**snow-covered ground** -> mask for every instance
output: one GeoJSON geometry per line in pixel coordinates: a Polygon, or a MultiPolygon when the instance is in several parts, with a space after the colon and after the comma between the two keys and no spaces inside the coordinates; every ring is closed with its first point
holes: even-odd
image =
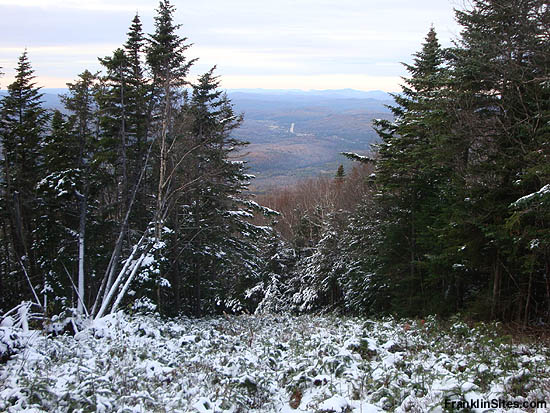
{"type": "MultiPolygon", "coordinates": [[[[55,412],[288,412],[343,412],[364,413],[384,411],[408,412],[451,411],[451,402],[477,401],[490,403],[494,399],[522,402],[546,401],[548,408],[498,408],[490,411],[550,411],[550,349],[539,345],[512,345],[508,338],[495,334],[493,327],[482,325],[472,330],[460,321],[446,327],[434,319],[413,321],[387,319],[378,321],[333,317],[268,315],[264,316],[234,316],[197,320],[186,319],[167,321],[151,316],[129,316],[119,313],[101,319],[74,336],[64,335],[49,337],[37,331],[15,335],[9,327],[0,328],[0,351],[3,342],[25,348],[0,367],[0,411],[55,412]]],[[[489,411],[475,407],[472,411],[489,411]]]]}

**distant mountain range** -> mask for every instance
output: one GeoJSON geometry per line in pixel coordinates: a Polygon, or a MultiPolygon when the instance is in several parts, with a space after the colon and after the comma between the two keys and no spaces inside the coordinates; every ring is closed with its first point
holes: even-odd
{"type": "MultiPolygon", "coordinates": [[[[341,152],[352,151],[362,153],[368,152],[371,144],[376,141],[377,136],[372,126],[372,120],[379,118],[391,119],[391,113],[386,106],[393,104],[393,99],[388,93],[381,91],[362,91],[351,89],[306,91],[291,89],[284,90],[262,89],[231,89],[226,92],[234,104],[236,111],[244,113],[245,117],[243,125],[234,133],[236,137],[251,142],[239,156],[249,163],[251,173],[257,176],[252,185],[255,191],[261,192],[272,186],[278,186],[292,183],[301,178],[324,174],[333,175],[341,163],[346,169],[350,167],[350,162],[342,156],[341,152]]],[[[45,106],[49,108],[62,108],[58,94],[66,93],[67,89],[43,89],[45,106]]],[[[0,95],[5,95],[6,91],[0,91],[0,95]]]]}
{"type": "Polygon", "coordinates": [[[379,118],[390,119],[392,115],[386,106],[393,104],[393,98],[387,93],[380,91],[365,92],[351,89],[337,90],[315,90],[311,91],[251,89],[253,90],[229,90],[228,94],[237,110],[245,114],[244,124],[234,134],[249,143],[243,158],[249,162],[252,172],[257,177],[253,184],[253,189],[260,192],[272,186],[278,186],[292,183],[301,178],[315,176],[321,174],[334,175],[340,163],[348,170],[351,163],[339,153],[349,151],[364,153],[369,152],[371,143],[376,141],[377,135],[372,126],[372,121],[379,118]]]}
{"type": "Polygon", "coordinates": [[[296,89],[264,89],[258,88],[256,89],[229,89],[228,93],[233,94],[238,93],[273,96],[287,96],[291,95],[295,96],[299,96],[335,98],[352,98],[365,99],[386,100],[391,99],[390,95],[386,92],[380,90],[368,91],[364,91],[352,89],[338,89],[316,90],[311,90],[307,91],[296,89]]]}
{"type": "MultiPolygon", "coordinates": [[[[51,109],[62,109],[63,107],[60,99],[59,94],[67,93],[68,89],[44,89],[46,88],[40,90],[43,95],[42,100],[46,108],[51,109]]],[[[4,96],[7,95],[7,90],[0,90],[0,96],[4,96]]]]}

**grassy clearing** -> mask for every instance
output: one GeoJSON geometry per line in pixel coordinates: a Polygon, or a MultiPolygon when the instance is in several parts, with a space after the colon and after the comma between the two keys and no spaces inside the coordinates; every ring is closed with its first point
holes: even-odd
{"type": "MultiPolygon", "coordinates": [[[[27,344],[25,349],[0,366],[0,411],[154,412],[362,412],[392,411],[401,412],[456,411],[450,404],[467,401],[500,399],[517,403],[546,401],[550,409],[550,349],[541,343],[519,344],[492,325],[481,324],[471,327],[460,321],[442,324],[435,319],[419,320],[370,320],[324,316],[236,316],[197,320],[186,319],[165,321],[153,316],[129,317],[121,313],[102,319],[74,336],[46,336],[36,331],[18,340],[27,344]]],[[[514,410],[498,409],[491,411],[548,411],[547,409],[522,407],[514,410]]]]}

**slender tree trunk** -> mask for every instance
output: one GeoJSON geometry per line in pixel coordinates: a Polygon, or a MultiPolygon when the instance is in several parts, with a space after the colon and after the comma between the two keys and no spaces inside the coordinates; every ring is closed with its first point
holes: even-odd
{"type": "Polygon", "coordinates": [[[167,138],[171,113],[171,98],[170,83],[168,78],[164,84],[165,101],[161,132],[160,153],[159,178],[157,196],[157,220],[155,230],[156,240],[161,241],[162,221],[161,217],[164,208],[165,198],[166,174],[168,149],[167,144],[167,138]]]}
{"type": "MultiPolygon", "coordinates": [[[[5,257],[4,258],[4,263],[3,268],[0,269],[0,291],[5,291],[4,280],[4,275],[11,273],[10,266],[10,255],[8,237],[5,219],[2,219],[2,231],[3,235],[2,238],[2,242],[4,250],[5,257]]],[[[0,298],[0,304],[3,308],[6,303],[4,298],[0,298]]]]}
{"type": "Polygon", "coordinates": [[[532,290],[533,271],[532,270],[529,276],[528,287],[525,306],[524,313],[524,317],[523,326],[526,327],[528,323],[529,317],[529,311],[530,299],[532,291],[532,290]]]}
{"type": "MultiPolygon", "coordinates": [[[[20,245],[21,251],[28,261],[29,259],[28,253],[26,232],[24,226],[21,208],[20,195],[18,191],[14,191],[13,196],[13,209],[14,227],[14,231],[18,240],[20,245]]],[[[18,254],[19,258],[21,257],[21,254],[18,254]]]]}
{"type": "MultiPolygon", "coordinates": [[[[107,299],[107,294],[110,290],[112,286],[116,269],[122,250],[122,246],[129,223],[130,215],[134,206],[139,189],[144,178],[149,160],[149,156],[152,148],[152,144],[150,144],[144,163],[134,187],[128,203],[124,219],[122,226],[107,268],[100,288],[95,300],[91,313],[95,316],[97,306],[100,300],[103,302],[107,299]]],[[[148,232],[149,226],[148,224],[144,229],[144,233],[148,232]]]]}
{"type": "MultiPolygon", "coordinates": [[[[77,312],[82,315],[84,311],[85,287],[85,268],[84,264],[85,256],[85,233],[86,229],[87,207],[87,194],[81,194],[80,199],[80,211],[79,224],[78,245],[79,249],[78,258],[78,295],[80,298],[78,299],[77,312]]],[[[88,192],[86,188],[84,192],[88,192]]]]}
{"type": "MultiPolygon", "coordinates": [[[[113,284],[110,289],[105,292],[105,297],[103,300],[100,308],[95,316],[96,319],[102,317],[105,313],[108,307],[121,283],[125,281],[125,278],[130,270],[133,275],[137,261],[141,264],[146,253],[146,252],[141,253],[141,258],[136,261],[133,260],[138,251],[143,245],[147,238],[145,233],[138,242],[133,248],[132,252],[126,260],[125,264],[119,273],[113,284]]],[[[147,252],[150,248],[146,248],[147,252]]],[[[132,275],[129,276],[133,278],[132,275]]]]}
{"type": "Polygon", "coordinates": [[[501,277],[501,268],[499,264],[499,254],[497,251],[497,255],[495,260],[493,274],[494,272],[493,281],[492,303],[491,314],[491,319],[495,318],[499,309],[499,301],[501,277]]]}
{"type": "Polygon", "coordinates": [[[120,291],[111,309],[111,313],[113,313],[117,310],[120,303],[126,294],[135,276],[139,270],[147,252],[143,252],[142,254],[135,264],[123,287],[120,291]]]}
{"type": "Polygon", "coordinates": [[[547,312],[549,318],[550,316],[550,264],[549,260],[547,256],[545,256],[545,275],[544,273],[546,288],[547,312]]]}
{"type": "Polygon", "coordinates": [[[128,171],[127,148],[126,123],[126,114],[125,93],[124,95],[125,88],[125,84],[122,67],[120,70],[120,76],[121,86],[120,90],[121,108],[121,146],[122,168],[122,195],[124,210],[128,209],[129,199],[129,194],[128,171]]]}

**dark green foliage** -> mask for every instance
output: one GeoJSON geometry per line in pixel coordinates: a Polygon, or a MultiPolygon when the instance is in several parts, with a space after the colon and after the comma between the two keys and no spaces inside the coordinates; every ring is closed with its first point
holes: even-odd
{"type": "Polygon", "coordinates": [[[357,312],[388,311],[402,315],[416,316],[434,313],[448,315],[461,312],[475,318],[512,320],[526,323],[550,318],[548,202],[549,186],[548,147],[550,140],[549,49],[550,10],[543,0],[511,1],[475,0],[470,9],[457,12],[457,19],[464,29],[453,48],[441,49],[433,27],[411,65],[406,65],[410,77],[404,79],[403,93],[393,96],[397,105],[391,108],[395,119],[375,122],[381,139],[374,157],[344,154],[363,163],[376,163],[375,174],[369,178],[371,192],[346,219],[348,229],[328,230],[327,221],[317,221],[311,210],[303,215],[294,239],[298,251],[315,251],[301,259],[295,268],[296,287],[286,290],[291,297],[306,297],[313,304],[310,309],[325,309],[331,306],[322,296],[327,280],[335,280],[341,295],[339,307],[357,312]]]}
{"type": "MultiPolygon", "coordinates": [[[[453,83],[458,109],[462,109],[458,121],[465,126],[468,153],[465,168],[463,190],[473,205],[470,221],[477,236],[481,241],[486,265],[478,270],[478,277],[486,281],[485,294],[491,296],[489,316],[526,321],[543,314],[540,297],[534,297],[535,285],[543,288],[547,275],[544,252],[538,270],[524,263],[532,251],[518,248],[516,236],[506,224],[512,213],[510,204],[527,194],[536,192],[548,182],[548,176],[544,172],[545,167],[535,167],[538,173],[533,174],[533,153],[543,154],[548,143],[549,88],[544,79],[548,77],[550,43],[547,35],[550,24],[550,12],[545,1],[530,0],[521,2],[474,2],[473,11],[456,13],[458,20],[464,27],[460,46],[452,50],[451,61],[456,68],[453,83]]],[[[531,232],[531,239],[537,239],[537,235],[531,232]]]]}
{"type": "MultiPolygon", "coordinates": [[[[38,223],[37,232],[40,236],[35,245],[39,257],[40,267],[44,274],[49,287],[50,297],[73,297],[73,287],[70,276],[76,267],[77,249],[77,242],[75,232],[78,227],[78,201],[76,197],[76,189],[79,184],[80,175],[77,171],[77,167],[79,155],[79,143],[74,133],[73,120],[67,120],[60,111],[55,111],[53,115],[50,130],[45,140],[45,144],[43,148],[44,160],[44,176],[37,186],[39,203],[38,207],[41,212],[41,218],[38,223]]],[[[65,303],[51,301],[47,309],[52,310],[57,306],[65,303]]]]}
{"type": "Polygon", "coordinates": [[[234,114],[230,101],[218,88],[219,82],[212,70],[200,77],[193,89],[190,101],[182,107],[180,117],[186,120],[184,135],[180,137],[183,149],[193,154],[178,178],[189,185],[187,189],[179,193],[177,200],[178,206],[170,220],[170,227],[175,229],[170,241],[175,255],[170,268],[170,283],[174,286],[175,298],[190,312],[197,315],[215,310],[233,311],[242,309],[244,292],[249,287],[257,282],[260,268],[258,241],[268,231],[249,222],[255,212],[261,212],[261,206],[242,197],[250,178],[246,173],[244,162],[232,159],[232,155],[245,143],[232,137],[231,132],[241,124],[242,116],[234,114]]]}
{"type": "Polygon", "coordinates": [[[391,108],[396,120],[392,122],[380,120],[377,124],[382,143],[378,147],[376,182],[379,193],[378,206],[387,212],[381,230],[384,235],[378,258],[381,266],[378,272],[384,274],[391,286],[394,307],[405,313],[423,313],[433,311],[427,289],[433,297],[435,285],[431,285],[426,270],[426,254],[433,254],[432,249],[437,247],[426,230],[433,224],[433,220],[447,201],[440,193],[449,185],[449,172],[444,162],[445,155],[439,154],[451,120],[447,111],[448,101],[447,91],[448,75],[444,65],[443,52],[432,27],[427,36],[421,52],[415,54],[414,65],[405,65],[412,77],[405,79],[402,95],[394,95],[397,106],[391,108]]]}
{"type": "Polygon", "coordinates": [[[0,138],[3,149],[1,199],[1,210],[3,222],[3,265],[2,284],[11,294],[4,294],[2,299],[6,305],[13,305],[26,295],[36,302],[31,285],[36,286],[38,290],[44,285],[38,266],[38,257],[33,245],[37,239],[36,230],[39,218],[37,203],[36,186],[40,179],[43,164],[40,150],[46,130],[48,115],[42,107],[40,91],[33,82],[34,76],[26,51],[19,59],[14,82],[8,86],[8,95],[1,101],[0,126],[0,138]]]}
{"type": "Polygon", "coordinates": [[[157,11],[154,33],[147,38],[143,33],[139,16],[133,19],[126,44],[100,60],[104,71],[95,75],[86,70],[69,86],[69,93],[62,98],[67,115],[55,111],[51,123],[40,105],[40,95],[32,82],[32,72],[25,53],[20,60],[17,79],[2,102],[1,136],[4,153],[2,187],[1,286],[14,291],[13,295],[2,294],[1,308],[5,309],[24,299],[44,300],[50,312],[73,306],[79,311],[105,314],[111,306],[155,307],[163,313],[200,315],[222,311],[254,310],[252,301],[245,298],[245,291],[258,283],[263,263],[261,245],[271,235],[270,228],[252,224],[253,215],[273,213],[250,200],[246,192],[251,176],[246,173],[246,164],[235,156],[245,143],[235,138],[232,133],[242,123],[242,116],[234,113],[231,103],[219,87],[219,81],[212,69],[200,78],[190,94],[185,88],[191,85],[187,75],[194,61],[186,58],[186,39],[177,34],[181,26],[173,22],[174,6],[162,0],[157,11]]]}
{"type": "Polygon", "coordinates": [[[338,168],[335,177],[336,179],[340,179],[340,180],[345,177],[345,171],[343,166],[341,163],[338,168]]]}
{"type": "MultiPolygon", "coordinates": [[[[127,66],[125,101],[126,109],[125,113],[129,119],[125,122],[126,142],[128,147],[129,183],[130,188],[136,185],[145,162],[148,147],[147,142],[149,132],[151,104],[147,97],[151,92],[145,77],[144,57],[146,40],[142,30],[141,22],[137,14],[132,22],[125,47],[127,66]]],[[[143,198],[139,197],[139,202],[145,202],[143,198]]]]}
{"type": "Polygon", "coordinates": [[[259,226],[257,216],[275,213],[257,204],[246,192],[251,178],[238,152],[247,144],[235,136],[243,120],[221,89],[213,67],[192,85],[187,75],[194,61],[187,58],[188,40],[177,33],[181,26],[174,23],[174,6],[166,0],[160,1],[151,36],[144,36],[138,15],[133,19],[126,44],[101,60],[103,74],[82,73],[64,98],[67,115],[55,111],[51,120],[42,107],[26,52],[20,57],[16,78],[1,103],[0,134],[2,146],[0,288],[11,293],[0,295],[0,309],[6,309],[25,298],[44,303],[51,311],[70,306],[108,310],[108,305],[137,309],[155,307],[162,313],[200,315],[225,311],[337,311],[367,314],[388,312],[412,317],[434,313],[446,316],[459,312],[475,318],[489,318],[523,322],[548,321],[550,316],[550,37],[550,12],[546,0],[473,0],[470,9],[456,12],[463,30],[452,48],[442,49],[432,28],[408,69],[401,94],[394,95],[393,119],[375,122],[380,139],[375,156],[343,155],[374,167],[357,175],[340,165],[334,177],[305,183],[299,191],[283,193],[279,200],[286,213],[279,217],[282,237],[272,231],[269,217],[259,226]]]}
{"type": "MultiPolygon", "coordinates": [[[[150,97],[151,89],[144,74],[145,70],[143,62],[145,51],[145,38],[141,28],[141,22],[137,14],[133,20],[125,47],[117,49],[112,56],[99,59],[105,70],[105,75],[101,78],[102,90],[98,97],[98,103],[101,114],[101,160],[113,166],[111,177],[113,189],[118,193],[117,197],[120,201],[114,210],[114,217],[119,223],[123,222],[146,161],[148,146],[147,142],[150,126],[150,114],[152,106],[150,97]]],[[[150,217],[133,213],[130,218],[130,225],[144,226],[150,217]]],[[[136,193],[137,202],[143,205],[148,201],[141,190],[136,193]]],[[[147,185],[142,181],[142,186],[147,185]]]]}
{"type": "Polygon", "coordinates": [[[544,235],[546,224],[544,202],[536,203],[537,219],[530,212],[529,202],[513,203],[526,194],[537,193],[548,181],[545,152],[548,144],[548,78],[549,46],[548,39],[549,11],[546,2],[533,0],[521,2],[474,1],[472,10],[457,12],[457,19],[464,29],[455,48],[440,50],[432,28],[421,52],[417,54],[413,65],[406,66],[412,77],[406,80],[403,94],[395,97],[399,107],[393,108],[395,122],[378,122],[381,143],[377,163],[376,182],[380,191],[379,206],[390,213],[382,223],[383,237],[380,259],[382,273],[389,284],[395,311],[410,314],[469,312],[473,317],[528,320],[548,315],[549,294],[545,292],[548,267],[544,235]]]}
{"type": "Polygon", "coordinates": [[[180,37],[176,31],[182,26],[174,23],[173,16],[176,8],[167,0],[161,0],[155,18],[155,33],[150,36],[150,43],[147,50],[147,61],[153,74],[153,80],[154,84],[163,85],[168,82],[174,86],[182,86],[187,85],[186,76],[194,60],[188,61],[185,55],[185,51],[190,46],[186,44],[187,38],[180,37]]]}
{"type": "Polygon", "coordinates": [[[348,226],[342,237],[340,252],[342,256],[343,265],[340,283],[343,294],[343,310],[348,313],[363,314],[377,314],[384,313],[390,310],[390,290],[381,270],[381,260],[383,244],[382,229],[381,223],[387,220],[385,212],[379,208],[374,199],[368,194],[360,202],[356,210],[349,218],[348,226]]]}

